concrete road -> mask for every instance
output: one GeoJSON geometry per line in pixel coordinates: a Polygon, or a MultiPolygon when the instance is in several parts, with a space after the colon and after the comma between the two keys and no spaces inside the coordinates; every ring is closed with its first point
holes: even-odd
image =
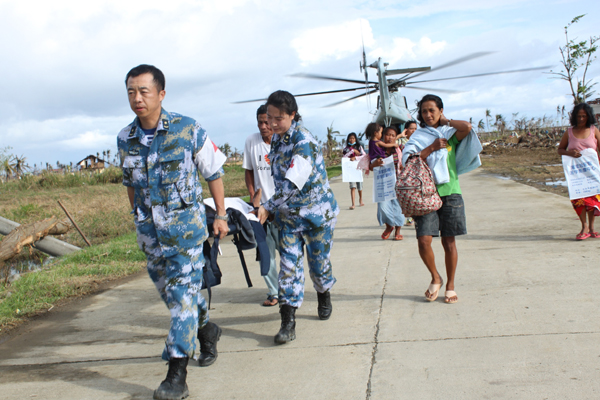
{"type": "MultiPolygon", "coordinates": [[[[413,227],[403,227],[404,241],[381,240],[375,216],[376,205],[367,200],[365,207],[349,210],[349,186],[337,179],[331,183],[342,210],[336,227],[332,261],[337,282],[332,292],[334,311],[330,321],[319,321],[316,314],[316,292],[308,283],[305,301],[297,314],[297,340],[279,347],[272,342],[280,323],[278,309],[259,306],[267,294],[252,251],[246,252],[255,286],[247,289],[233,244],[224,244],[220,264],[224,273],[223,284],[215,289],[210,318],[223,328],[218,361],[209,368],[187,367],[191,399],[600,399],[600,321],[595,290],[600,286],[600,239],[573,240],[580,226],[568,199],[475,171],[460,178],[466,205],[469,235],[458,238],[459,260],[456,291],[460,302],[450,305],[443,303],[443,293],[435,303],[426,302],[423,295],[431,279],[418,255],[413,227]]],[[[165,363],[159,359],[168,327],[168,313],[148,277],[143,275],[111,290],[64,307],[21,330],[20,334],[0,345],[0,399],[148,399],[167,372],[165,363]]],[[[443,253],[439,239],[433,241],[439,267],[443,271],[443,253]]],[[[365,181],[365,200],[371,199],[372,180],[365,181]]]]}

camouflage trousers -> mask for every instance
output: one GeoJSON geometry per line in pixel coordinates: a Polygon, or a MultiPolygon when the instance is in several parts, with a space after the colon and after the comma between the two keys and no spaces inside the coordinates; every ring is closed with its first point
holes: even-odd
{"type": "Polygon", "coordinates": [[[279,231],[280,270],[279,275],[279,304],[287,304],[297,308],[301,306],[304,296],[304,247],[306,247],[307,259],[310,277],[316,291],[322,293],[330,289],[336,281],[332,273],[332,268],[330,260],[330,253],[333,241],[334,222],[316,229],[294,233],[289,231],[284,227],[279,231]]]}
{"type": "Polygon", "coordinates": [[[198,327],[204,327],[209,320],[207,303],[201,293],[202,277],[202,268],[204,264],[204,257],[201,251],[189,251],[193,256],[179,254],[169,257],[152,257],[147,254],[147,267],[149,275],[170,312],[171,316],[170,328],[162,355],[162,359],[193,357],[195,351],[198,327]]]}

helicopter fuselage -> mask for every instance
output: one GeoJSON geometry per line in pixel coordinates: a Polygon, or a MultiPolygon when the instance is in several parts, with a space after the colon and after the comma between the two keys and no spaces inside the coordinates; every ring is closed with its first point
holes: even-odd
{"type": "Polygon", "coordinates": [[[373,121],[385,126],[400,124],[404,124],[405,123],[413,118],[408,110],[405,97],[401,95],[398,89],[393,92],[389,92],[386,69],[386,65],[379,57],[378,61],[369,66],[378,70],[379,91],[380,93],[378,104],[378,109],[373,121]]]}

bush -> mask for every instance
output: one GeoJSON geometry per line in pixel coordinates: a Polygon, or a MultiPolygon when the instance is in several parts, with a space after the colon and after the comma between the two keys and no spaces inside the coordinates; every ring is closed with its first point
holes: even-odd
{"type": "Polygon", "coordinates": [[[100,173],[88,171],[56,173],[45,170],[38,176],[30,175],[24,176],[17,180],[7,182],[3,187],[6,191],[15,190],[48,189],[57,188],[70,188],[88,185],[118,184],[122,182],[122,169],[111,166],[100,173]]]}

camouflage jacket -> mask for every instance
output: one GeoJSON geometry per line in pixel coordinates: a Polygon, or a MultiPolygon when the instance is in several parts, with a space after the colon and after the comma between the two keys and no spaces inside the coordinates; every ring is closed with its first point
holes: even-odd
{"type": "Polygon", "coordinates": [[[175,113],[168,113],[163,108],[153,141],[148,145],[148,139],[140,128],[138,117],[118,134],[117,142],[123,175],[123,185],[134,188],[134,216],[140,248],[148,255],[158,257],[185,253],[194,248],[201,252],[201,246],[207,237],[204,206],[202,202],[202,188],[199,178],[200,174],[208,181],[217,179],[224,174],[222,167],[225,157],[208,137],[206,133],[195,120],[175,113]]]}
{"type": "Polygon", "coordinates": [[[321,148],[311,133],[298,122],[293,121],[289,130],[281,136],[277,134],[273,134],[269,156],[271,161],[271,169],[275,186],[275,193],[264,205],[265,209],[275,215],[275,220],[280,229],[296,232],[311,230],[335,222],[339,209],[333,193],[329,185],[321,148]]]}

